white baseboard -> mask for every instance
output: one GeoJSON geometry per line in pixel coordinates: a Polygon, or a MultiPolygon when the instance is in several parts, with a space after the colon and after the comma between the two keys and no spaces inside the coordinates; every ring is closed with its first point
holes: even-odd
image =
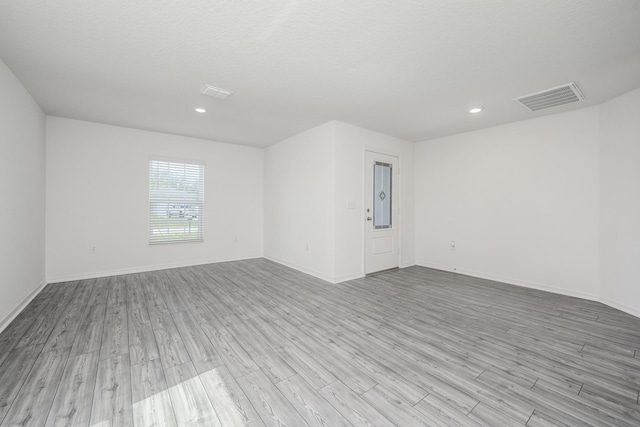
{"type": "Polygon", "coordinates": [[[269,260],[301,272],[331,283],[335,283],[334,278],[318,272],[284,261],[274,257],[268,256],[264,256],[265,259],[269,260]]]}
{"type": "Polygon", "coordinates": [[[333,283],[335,284],[344,282],[361,278],[365,277],[365,275],[363,274],[353,274],[351,275],[343,276],[339,278],[334,279],[333,283]]]}
{"type": "Polygon", "coordinates": [[[563,295],[581,298],[594,301],[601,301],[599,295],[574,290],[540,283],[526,281],[475,271],[463,269],[453,269],[453,267],[440,265],[439,264],[424,262],[420,262],[418,265],[425,267],[431,268],[489,280],[510,284],[522,287],[545,291],[563,295]]]}
{"type": "Polygon", "coordinates": [[[0,332],[2,332],[18,315],[40,292],[46,285],[47,283],[46,281],[42,281],[29,295],[8,314],[5,318],[0,321],[0,332]]]}
{"type": "Polygon", "coordinates": [[[443,271],[457,273],[457,271],[453,269],[453,267],[447,265],[434,263],[430,262],[424,262],[418,261],[415,266],[419,266],[443,271]]]}
{"type": "MultiPolygon", "coordinates": [[[[265,256],[264,258],[282,265],[310,275],[333,284],[336,284],[352,280],[363,278],[366,276],[364,273],[357,273],[343,276],[335,278],[332,278],[323,274],[310,270],[301,267],[278,259],[277,258],[265,256]]],[[[416,264],[411,264],[409,265],[403,265],[398,268],[405,268],[410,267],[416,264]]]]}
{"type": "Polygon", "coordinates": [[[640,318],[640,309],[625,305],[614,301],[607,298],[602,298],[601,296],[600,301],[602,303],[637,317],[640,318]]]}
{"type": "Polygon", "coordinates": [[[186,267],[216,263],[262,258],[259,254],[255,256],[231,258],[220,258],[208,260],[203,260],[152,265],[95,272],[84,273],[72,275],[55,276],[48,278],[48,283],[68,282],[68,281],[89,279],[113,276],[162,270],[177,268],[186,267]]]}
{"type": "Polygon", "coordinates": [[[531,282],[512,279],[468,270],[460,269],[455,270],[450,266],[446,266],[435,263],[423,262],[419,262],[417,265],[429,268],[476,277],[511,284],[518,286],[540,290],[568,296],[576,297],[593,301],[599,302],[627,313],[640,318],[640,308],[629,306],[595,294],[587,293],[558,287],[531,282]]]}

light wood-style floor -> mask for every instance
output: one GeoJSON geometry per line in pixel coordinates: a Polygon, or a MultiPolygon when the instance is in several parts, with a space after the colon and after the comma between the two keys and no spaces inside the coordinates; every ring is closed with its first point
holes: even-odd
{"type": "Polygon", "coordinates": [[[263,259],[259,259],[48,285],[0,336],[0,426],[106,425],[301,426],[417,426],[421,425],[640,426],[640,319],[598,303],[419,267],[413,267],[333,285],[263,259]]]}

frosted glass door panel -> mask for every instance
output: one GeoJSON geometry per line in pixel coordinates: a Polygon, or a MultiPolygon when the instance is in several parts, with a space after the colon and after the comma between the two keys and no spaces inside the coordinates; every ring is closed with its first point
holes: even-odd
{"type": "Polygon", "coordinates": [[[392,165],[390,164],[376,161],[374,164],[373,201],[373,223],[374,229],[384,229],[391,228],[392,224],[392,165]]]}

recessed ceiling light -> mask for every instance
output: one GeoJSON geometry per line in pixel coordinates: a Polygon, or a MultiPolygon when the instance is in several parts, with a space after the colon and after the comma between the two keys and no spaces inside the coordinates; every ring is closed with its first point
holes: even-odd
{"type": "Polygon", "coordinates": [[[202,108],[195,108],[195,111],[199,113],[206,113],[206,109],[202,108]]]}
{"type": "Polygon", "coordinates": [[[483,111],[483,107],[474,107],[476,108],[472,108],[468,111],[471,113],[474,114],[481,113],[479,112],[483,111]]]}

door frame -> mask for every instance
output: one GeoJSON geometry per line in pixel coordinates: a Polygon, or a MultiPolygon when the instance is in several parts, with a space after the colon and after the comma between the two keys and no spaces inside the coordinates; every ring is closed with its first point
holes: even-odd
{"type": "Polygon", "coordinates": [[[403,165],[402,167],[403,157],[399,152],[392,150],[383,150],[365,146],[362,152],[362,163],[363,167],[362,180],[362,209],[361,213],[362,227],[362,263],[361,267],[363,276],[367,276],[366,269],[367,247],[366,241],[367,237],[367,223],[366,218],[367,214],[366,209],[367,209],[366,202],[367,198],[366,193],[366,181],[369,173],[367,161],[367,152],[394,157],[398,158],[397,173],[398,188],[397,195],[397,207],[398,211],[397,215],[398,219],[397,223],[398,237],[398,268],[402,268],[402,256],[403,252],[402,248],[403,242],[402,236],[403,208],[402,181],[403,183],[402,173],[403,165]]]}

